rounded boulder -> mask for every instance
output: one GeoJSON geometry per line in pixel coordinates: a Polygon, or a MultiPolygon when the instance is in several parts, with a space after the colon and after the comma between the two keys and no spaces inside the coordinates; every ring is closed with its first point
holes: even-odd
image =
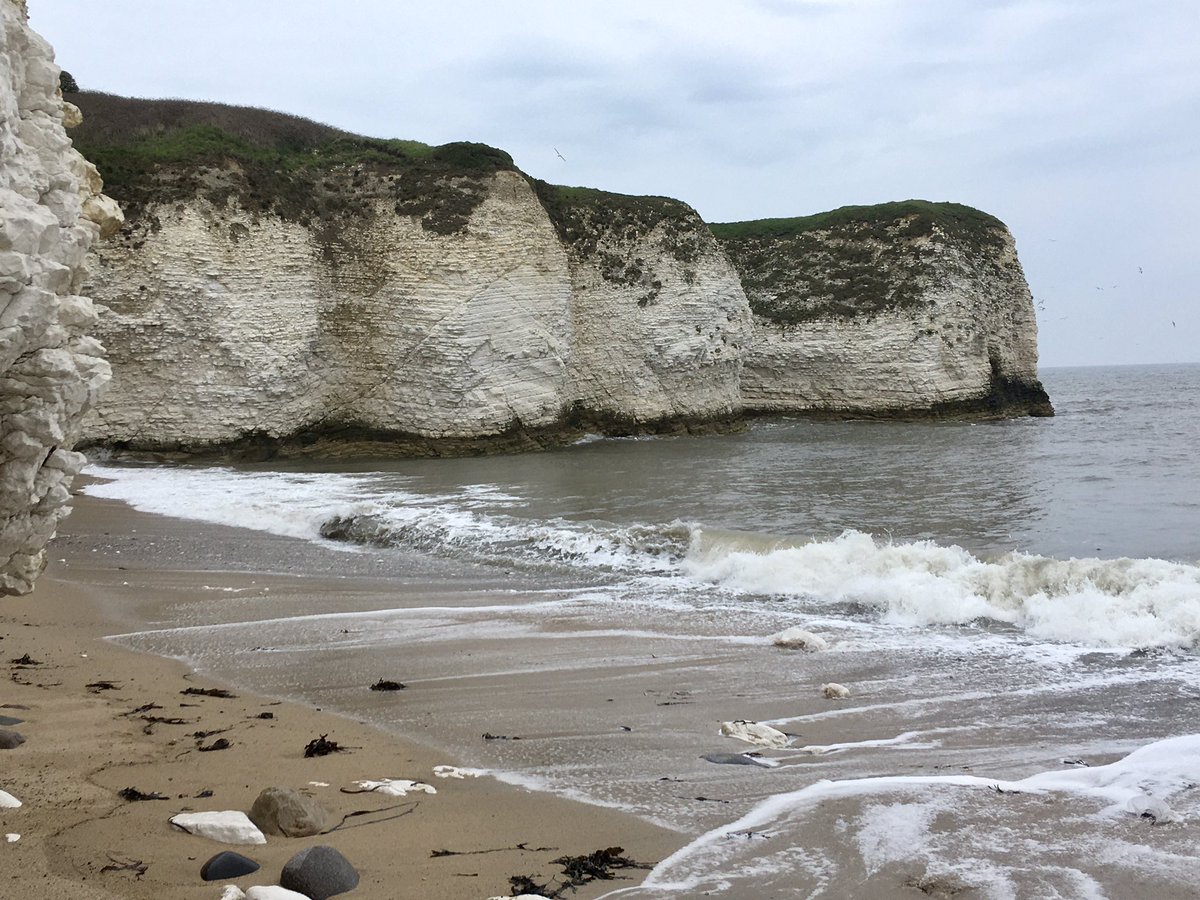
{"type": "Polygon", "coordinates": [[[327,828],[330,820],[329,813],[314,799],[289,788],[271,787],[262,791],[253,804],[248,816],[264,833],[294,837],[304,837],[319,834],[327,828]]]}

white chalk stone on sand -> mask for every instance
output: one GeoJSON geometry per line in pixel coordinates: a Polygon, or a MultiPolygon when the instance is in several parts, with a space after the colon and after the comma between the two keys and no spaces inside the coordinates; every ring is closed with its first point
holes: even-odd
{"type": "Polygon", "coordinates": [[[246,894],[240,888],[235,885],[226,885],[219,900],[245,900],[246,894]]]}
{"type": "Polygon", "coordinates": [[[21,835],[16,833],[6,833],[5,838],[6,842],[10,843],[14,843],[20,840],[21,835]]]}
{"type": "Polygon", "coordinates": [[[227,810],[177,814],[169,819],[172,824],[190,833],[224,843],[245,845],[252,844],[263,844],[267,842],[264,835],[242,811],[227,810]]]}
{"type": "Polygon", "coordinates": [[[10,794],[0,789],[0,808],[18,808],[22,806],[22,803],[10,794]]]}
{"type": "Polygon", "coordinates": [[[845,699],[850,696],[850,692],[848,688],[843,685],[836,683],[827,683],[820,686],[823,696],[827,699],[845,699]]]}
{"type": "Polygon", "coordinates": [[[774,645],[783,648],[801,650],[811,652],[826,650],[829,645],[825,639],[811,632],[799,627],[793,627],[785,630],[773,636],[772,641],[774,645]]]}
{"type": "Polygon", "coordinates": [[[392,796],[403,797],[410,793],[418,793],[437,794],[436,788],[423,782],[400,779],[385,779],[380,781],[364,780],[356,781],[355,785],[365,791],[375,792],[392,796]]]}
{"type": "Polygon", "coordinates": [[[245,894],[245,900],[311,900],[306,895],[275,885],[268,886],[254,886],[249,888],[245,894]]]}
{"type": "Polygon", "coordinates": [[[450,765],[439,765],[434,767],[433,771],[436,777],[443,778],[447,778],[464,779],[468,777],[479,777],[484,773],[476,769],[466,769],[450,765]]]}
{"type": "Polygon", "coordinates": [[[721,723],[720,734],[761,746],[780,748],[788,745],[790,738],[782,732],[768,725],[742,720],[721,723]]]}

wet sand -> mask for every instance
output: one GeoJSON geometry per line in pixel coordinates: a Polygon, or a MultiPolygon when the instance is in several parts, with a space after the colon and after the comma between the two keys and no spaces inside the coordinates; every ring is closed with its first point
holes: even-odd
{"type": "MultiPolygon", "coordinates": [[[[19,809],[0,809],[0,833],[21,835],[18,841],[0,843],[0,896],[72,898],[217,898],[223,884],[274,884],[284,863],[301,848],[324,843],[339,849],[362,876],[354,898],[480,898],[510,894],[509,875],[528,875],[545,884],[562,871],[551,860],[619,845],[636,860],[654,862],[686,843],[686,837],[627,815],[480,778],[462,780],[435,778],[433,766],[458,762],[447,754],[348,718],[273,697],[256,695],[191,672],[184,663],[126,649],[103,636],[145,628],[185,610],[199,622],[238,614],[237,593],[295,580],[286,571],[287,553],[309,555],[302,542],[280,539],[275,573],[253,572],[240,532],[135,513],[123,505],[81,497],[51,550],[53,561],[31,596],[0,598],[0,660],[6,677],[0,690],[0,714],[24,720],[13,726],[27,741],[16,749],[0,751],[0,787],[24,803],[19,809]],[[262,788],[287,786],[315,797],[342,826],[327,834],[305,838],[269,837],[266,845],[235,847],[181,832],[166,821],[181,810],[248,810],[262,788]],[[204,883],[198,873],[204,861],[224,849],[238,850],[263,865],[259,872],[227,882],[204,883]],[[359,779],[427,781],[437,792],[400,798],[346,791],[359,779]],[[305,744],[322,734],[349,750],[305,759],[305,744]],[[130,787],[168,799],[127,802],[117,792],[130,787]],[[234,698],[182,694],[189,688],[229,688],[234,698]],[[204,751],[223,738],[229,748],[204,751]]],[[[390,606],[385,584],[363,572],[348,602],[390,606]]],[[[617,872],[632,880],[586,884],[574,896],[586,898],[641,878],[643,871],[617,872]]],[[[330,578],[327,599],[335,605],[347,596],[345,580],[330,578]]],[[[310,574],[303,579],[305,596],[321,596],[321,581],[310,574]]],[[[379,702],[403,702],[405,692],[378,693],[379,702]]]]}
{"type": "MultiPolygon", "coordinates": [[[[365,809],[378,811],[320,838],[271,838],[265,847],[238,848],[264,865],[238,885],[273,883],[290,855],[316,842],[337,846],[363,875],[354,897],[482,898],[509,894],[509,875],[526,874],[545,884],[559,869],[550,860],[617,845],[642,862],[663,860],[701,834],[732,822],[769,796],[826,780],[898,775],[1018,778],[1065,766],[1068,757],[1101,766],[1154,739],[1189,732],[1192,662],[1174,656],[1098,654],[1027,659],[998,640],[964,655],[953,632],[922,631],[882,652],[835,618],[812,624],[840,645],[828,654],[782,653],[763,638],[730,643],[724,619],[681,639],[652,610],[554,603],[557,589],[506,598],[494,571],[395,552],[341,551],[299,540],[136,513],[121,504],[80,496],[34,595],[0,602],[0,656],[9,675],[0,702],[18,704],[26,745],[0,754],[0,786],[26,803],[20,810],[0,810],[0,832],[22,833],[20,842],[0,845],[4,896],[218,898],[218,886],[199,882],[199,867],[224,846],[171,829],[166,817],[185,809],[247,809],[261,788],[277,785],[308,791],[338,818],[365,809]],[[754,749],[716,734],[719,721],[740,718],[769,721],[795,737],[775,769],[711,764],[701,755],[754,749]],[[434,779],[432,766],[462,762],[502,772],[533,773],[643,816],[482,779],[434,779]],[[439,793],[399,799],[341,792],[358,779],[408,778],[432,783],[439,793]],[[354,750],[305,760],[303,746],[320,733],[354,750]],[[115,793],[125,787],[166,794],[170,800],[125,803],[115,793]],[[194,654],[224,685],[163,657],[194,654]],[[187,687],[224,687],[239,695],[235,700],[181,695],[187,687]],[[824,680],[849,684],[850,700],[827,701],[818,690],[824,680]],[[370,692],[379,677],[407,683],[404,692],[370,692]],[[184,721],[152,724],[133,711],[154,702],[150,715],[184,721]],[[232,742],[227,750],[201,752],[218,737],[232,742]],[[40,666],[9,663],[27,652],[40,666]],[[814,755],[803,748],[847,746],[814,755]],[[647,824],[660,812],[670,828],[647,824]]],[[[1111,895],[1191,896],[1200,861],[1192,851],[1199,809],[1186,793],[1186,824],[1155,828],[1135,817],[1095,817],[1102,805],[1063,795],[1001,793],[988,785],[845,794],[697,853],[682,869],[691,876],[728,863],[756,869],[759,853],[780,850],[784,868],[730,886],[723,897],[800,896],[861,897],[988,896],[989,867],[1000,866],[1031,896],[1085,896],[1091,878],[1111,895]],[[1151,877],[1125,869],[1111,849],[1154,864],[1151,877]]],[[[643,871],[626,881],[595,882],[570,895],[588,899],[637,882],[643,871]]],[[[675,896],[701,896],[719,885],[703,881],[675,896]]]]}

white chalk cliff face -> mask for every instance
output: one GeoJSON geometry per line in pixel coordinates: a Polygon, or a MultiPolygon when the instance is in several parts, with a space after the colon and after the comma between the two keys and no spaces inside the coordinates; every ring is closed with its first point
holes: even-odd
{"type": "Polygon", "coordinates": [[[104,308],[99,335],[109,349],[115,375],[104,403],[90,413],[84,431],[91,442],[135,449],[201,450],[250,442],[306,444],[330,433],[357,441],[386,440],[402,452],[421,440],[451,442],[544,431],[599,418],[646,424],[673,417],[696,419],[726,417],[739,408],[740,345],[750,320],[740,284],[712,236],[692,212],[692,230],[704,240],[686,274],[651,231],[626,246],[659,285],[653,303],[638,305],[638,295],[612,285],[564,245],[528,180],[516,171],[498,171],[481,178],[482,198],[461,229],[439,234],[377,195],[364,214],[340,218],[335,229],[247,211],[233,199],[218,206],[205,197],[151,205],[115,240],[98,249],[88,290],[104,308]]]}
{"type": "Polygon", "coordinates": [[[118,238],[95,249],[86,291],[103,306],[98,334],[109,350],[114,376],[105,401],[84,420],[84,442],[132,452],[366,454],[453,453],[546,446],[588,430],[616,433],[722,427],[746,414],[1000,416],[1051,413],[1036,374],[1036,328],[1032,302],[1008,230],[994,218],[965,207],[916,201],[840,210],[804,219],[709,226],[680,201],[549,185],[523,176],[504,152],[471,143],[419,148],[358,137],[285,115],[207,104],[79,95],[93,112],[76,138],[111,166],[130,215],[118,238]],[[211,141],[216,128],[226,145],[164,162],[166,151],[140,162],[129,134],[175,134],[171,148],[211,141]]]}
{"type": "Polygon", "coordinates": [[[86,253],[96,238],[119,227],[121,215],[114,202],[100,194],[101,182],[94,167],[73,150],[63,127],[78,119],[78,109],[64,103],[59,92],[59,73],[50,46],[29,28],[24,0],[0,0],[0,593],[26,593],[45,564],[45,546],[69,508],[69,485],[86,460],[73,450],[83,413],[92,405],[110,373],[99,343],[87,335],[96,321],[91,301],[80,294],[86,253]]]}
{"type": "Polygon", "coordinates": [[[870,235],[840,228],[814,230],[797,237],[764,236],[723,241],[742,277],[755,315],[753,336],[743,360],[742,395],[747,408],[758,412],[813,415],[991,416],[1052,415],[1052,408],[1037,378],[1037,328],[1032,298],[1019,263],[1011,234],[998,222],[972,237],[934,225],[916,236],[905,235],[913,221],[903,216],[870,235]]]}

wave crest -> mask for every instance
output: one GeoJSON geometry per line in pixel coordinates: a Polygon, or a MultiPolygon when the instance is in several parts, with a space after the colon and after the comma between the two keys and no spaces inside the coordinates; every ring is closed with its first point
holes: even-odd
{"type": "Polygon", "coordinates": [[[1200,568],[1156,559],[1058,559],[1014,553],[989,561],[978,559],[962,548],[925,541],[904,543],[878,540],[860,531],[847,531],[832,540],[761,545],[761,540],[723,532],[699,534],[683,567],[691,577],[738,591],[802,597],[821,604],[856,604],[880,611],[887,620],[909,625],[962,624],[987,619],[1011,624],[1036,637],[1096,646],[1195,647],[1200,639],[1200,568]]]}

